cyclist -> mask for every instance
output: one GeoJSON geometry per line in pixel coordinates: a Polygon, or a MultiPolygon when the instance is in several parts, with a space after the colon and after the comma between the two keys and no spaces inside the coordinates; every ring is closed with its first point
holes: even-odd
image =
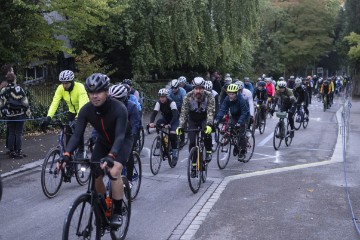
{"type": "MultiPolygon", "coordinates": [[[[186,94],[186,90],[181,87],[180,88],[180,83],[178,79],[173,79],[170,84],[171,89],[169,94],[169,98],[175,101],[177,108],[180,114],[183,102],[183,100],[186,94]]],[[[180,136],[180,146],[183,147],[185,143],[184,144],[185,139],[185,135],[183,134],[181,135],[180,136]]]]}
{"type": "Polygon", "coordinates": [[[183,88],[183,90],[184,88],[187,94],[189,92],[192,91],[192,87],[191,85],[187,83],[187,81],[186,77],[182,76],[181,75],[178,79],[179,83],[179,86],[183,88]]]}
{"type": "Polygon", "coordinates": [[[205,81],[205,90],[211,93],[212,93],[213,96],[215,100],[215,115],[217,114],[219,105],[219,94],[214,90],[213,89],[213,83],[210,81],[205,81]]]}
{"type": "Polygon", "coordinates": [[[267,90],[265,87],[266,83],[263,81],[259,81],[257,85],[257,87],[253,96],[254,101],[256,97],[256,105],[257,103],[260,107],[260,111],[261,115],[260,115],[262,119],[265,119],[266,115],[266,106],[268,98],[267,90]]]}
{"type": "Polygon", "coordinates": [[[227,95],[227,88],[232,82],[232,78],[230,76],[229,74],[229,76],[225,78],[223,87],[222,88],[219,99],[220,101],[220,106],[226,97],[227,95]]]}
{"type": "Polygon", "coordinates": [[[291,89],[287,88],[287,83],[284,81],[282,81],[278,83],[279,88],[276,92],[273,106],[271,110],[271,114],[274,114],[276,105],[280,99],[280,110],[283,111],[288,111],[288,118],[291,129],[290,134],[290,138],[294,137],[294,121],[293,117],[295,110],[295,104],[296,100],[294,96],[293,92],[291,89]]]}
{"type": "Polygon", "coordinates": [[[268,103],[270,104],[272,101],[275,95],[275,87],[272,82],[272,79],[270,78],[265,78],[265,83],[266,83],[265,87],[267,91],[268,97],[268,103]]]}
{"type": "Polygon", "coordinates": [[[330,78],[329,83],[331,91],[329,97],[329,106],[331,107],[333,103],[333,98],[335,90],[335,85],[334,80],[335,82],[335,77],[331,79],[330,78]]]}
{"type": "Polygon", "coordinates": [[[134,95],[139,103],[141,104],[141,101],[139,92],[137,90],[133,88],[133,81],[129,79],[124,79],[122,83],[125,84],[127,84],[130,88],[129,94],[132,95],[134,95]]]}
{"type": "Polygon", "coordinates": [[[327,79],[324,79],[322,84],[320,88],[320,94],[322,95],[323,101],[326,99],[327,105],[327,109],[329,109],[329,96],[331,92],[331,88],[329,83],[327,79]]]}
{"type": "Polygon", "coordinates": [[[307,76],[306,80],[305,81],[304,85],[307,91],[308,97],[308,104],[312,104],[311,103],[313,88],[313,81],[311,76],[307,76]]]}
{"type": "MultiPolygon", "coordinates": [[[[212,139],[211,135],[214,116],[215,110],[215,100],[211,92],[205,91],[205,80],[201,77],[195,77],[192,82],[193,90],[185,96],[180,116],[180,122],[179,126],[176,131],[177,135],[181,135],[182,131],[186,124],[186,122],[189,129],[195,129],[201,127],[204,131],[205,135],[204,139],[204,143],[206,151],[206,156],[205,160],[210,163],[212,156],[212,139]]],[[[196,136],[195,132],[188,132],[189,143],[189,152],[195,145],[196,136]]]]}
{"type": "Polygon", "coordinates": [[[249,77],[244,77],[244,87],[249,90],[253,95],[254,93],[254,88],[251,82],[250,81],[249,77]]]}
{"type": "MultiPolygon", "coordinates": [[[[57,88],[54,95],[53,99],[48,111],[47,116],[41,124],[41,128],[44,129],[48,126],[55,114],[62,98],[66,103],[68,107],[69,111],[67,114],[67,121],[70,122],[74,121],[78,116],[79,111],[85,104],[89,102],[89,99],[87,93],[83,84],[78,82],[75,82],[74,79],[75,78],[74,73],[70,70],[63,70],[59,75],[59,80],[61,83],[57,88]]],[[[79,144],[79,149],[77,154],[77,158],[83,158],[84,152],[84,140],[83,135],[79,144]]]]}
{"type": "MultiPolygon", "coordinates": [[[[131,132],[133,137],[133,141],[132,150],[133,152],[137,141],[139,137],[140,119],[140,114],[138,110],[137,109],[136,104],[128,100],[128,93],[127,89],[124,85],[120,84],[116,85],[114,85],[109,88],[109,96],[122,102],[123,102],[127,109],[128,113],[128,120],[131,127],[131,132]]],[[[133,177],[134,163],[134,159],[133,154],[130,154],[129,159],[126,165],[126,175],[130,185],[131,187],[132,183],[131,182],[133,177]]]]}
{"type": "Polygon", "coordinates": [[[214,121],[214,124],[218,124],[219,120],[226,114],[230,111],[231,118],[230,119],[230,123],[235,125],[235,127],[239,128],[238,136],[239,140],[239,144],[241,149],[240,153],[238,155],[238,161],[244,161],[246,150],[247,145],[246,140],[246,125],[249,119],[250,114],[248,105],[246,101],[242,96],[242,94],[238,94],[239,90],[238,85],[234,84],[230,84],[227,89],[227,93],[228,95],[223,102],[217,115],[214,121]]]}
{"type": "Polygon", "coordinates": [[[125,165],[131,153],[133,140],[130,127],[128,123],[128,117],[127,110],[124,104],[116,100],[109,97],[108,91],[110,83],[110,79],[107,75],[99,73],[94,73],[86,79],[85,86],[90,98],[90,102],[84,105],[79,112],[78,117],[77,126],[74,133],[71,137],[60,162],[57,167],[65,167],[67,162],[71,161],[71,154],[76,148],[85,130],[87,123],[91,124],[97,132],[98,136],[91,157],[91,161],[101,161],[100,165],[96,170],[95,188],[97,193],[106,195],[106,189],[103,180],[103,171],[100,169],[106,169],[109,164],[113,162],[113,167],[108,170],[111,177],[112,202],[114,207],[112,216],[110,220],[111,225],[115,227],[121,226],[122,222],[122,213],[123,183],[120,175],[124,165],[125,165]]]}
{"type": "Polygon", "coordinates": [[[172,158],[173,164],[177,164],[177,155],[178,151],[177,146],[177,141],[176,130],[179,125],[179,113],[175,101],[169,98],[169,92],[167,88],[163,88],[158,91],[159,100],[156,103],[152,114],[150,120],[149,127],[154,129],[155,125],[154,123],[157,113],[160,111],[162,115],[162,118],[158,119],[157,124],[163,124],[167,126],[170,130],[169,138],[172,148],[172,158]]]}
{"type": "Polygon", "coordinates": [[[306,119],[304,120],[308,121],[309,119],[309,112],[308,108],[309,102],[308,93],[306,88],[302,83],[301,79],[300,78],[296,78],[295,81],[295,87],[293,90],[294,96],[296,97],[297,101],[297,110],[299,110],[302,103],[304,103],[304,110],[306,115],[306,119]]]}
{"type": "Polygon", "coordinates": [[[253,97],[251,91],[247,89],[244,87],[244,83],[240,81],[236,81],[235,83],[238,87],[239,88],[239,92],[238,93],[242,95],[243,99],[244,98],[248,105],[250,114],[248,128],[250,128],[250,127],[253,122],[254,112],[254,108],[253,97]]]}
{"type": "Polygon", "coordinates": [[[294,88],[295,82],[295,77],[294,76],[290,76],[290,78],[288,80],[287,84],[287,88],[292,89],[294,88]]]}

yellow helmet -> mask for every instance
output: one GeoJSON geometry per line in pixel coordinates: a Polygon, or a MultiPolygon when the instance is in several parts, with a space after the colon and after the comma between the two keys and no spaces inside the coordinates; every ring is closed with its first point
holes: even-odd
{"type": "Polygon", "coordinates": [[[227,92],[230,93],[237,93],[239,90],[239,86],[236,84],[230,84],[227,88],[227,92]]]}

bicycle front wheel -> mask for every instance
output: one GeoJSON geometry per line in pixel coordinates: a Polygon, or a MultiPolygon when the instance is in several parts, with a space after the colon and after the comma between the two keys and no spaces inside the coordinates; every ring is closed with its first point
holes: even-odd
{"type": "Polygon", "coordinates": [[[189,154],[188,163],[188,171],[187,171],[189,187],[193,193],[197,193],[200,187],[201,183],[201,165],[199,165],[200,161],[198,158],[200,157],[198,154],[198,147],[193,147],[190,152],[189,154]]]}
{"type": "Polygon", "coordinates": [[[281,130],[282,125],[281,127],[280,123],[277,123],[277,124],[274,130],[273,141],[273,145],[275,150],[278,150],[279,149],[283,138],[281,130]]]}
{"type": "Polygon", "coordinates": [[[227,165],[229,161],[231,153],[231,147],[232,149],[230,138],[228,134],[225,134],[221,139],[219,142],[218,148],[217,151],[217,162],[219,169],[224,169],[227,165]]]}
{"type": "Polygon", "coordinates": [[[131,212],[131,191],[127,178],[124,176],[122,176],[123,183],[124,189],[124,193],[122,205],[122,224],[121,226],[116,228],[112,228],[110,231],[111,238],[114,240],[124,240],[127,234],[130,222],[131,212]]]}
{"type": "Polygon", "coordinates": [[[65,222],[63,228],[63,233],[62,238],[63,240],[82,239],[101,239],[101,222],[97,217],[96,219],[95,213],[91,204],[91,195],[87,194],[82,194],[76,199],[70,208],[66,217],[65,222]]]}
{"type": "Polygon", "coordinates": [[[296,111],[295,115],[294,116],[294,126],[295,130],[299,130],[301,127],[303,119],[303,115],[301,111],[296,111]]]}
{"type": "Polygon", "coordinates": [[[75,169],[75,176],[77,181],[80,186],[84,186],[89,181],[90,175],[90,166],[91,165],[83,163],[85,164],[76,164],[75,169]]]}
{"type": "Polygon", "coordinates": [[[161,141],[160,136],[157,136],[154,140],[151,148],[150,157],[150,167],[151,171],[154,175],[158,174],[159,170],[160,169],[163,156],[161,155],[163,155],[161,147],[161,141]]]}
{"type": "Polygon", "coordinates": [[[309,121],[309,115],[305,114],[303,123],[303,127],[304,129],[307,128],[309,121]]]}
{"type": "Polygon", "coordinates": [[[55,197],[59,190],[63,181],[63,178],[62,171],[57,171],[56,167],[56,163],[60,158],[60,151],[57,147],[50,149],[45,158],[42,166],[41,177],[41,184],[43,192],[44,193],[46,197],[51,198],[55,197]]]}
{"type": "Polygon", "coordinates": [[[289,122],[287,125],[287,129],[285,138],[285,142],[286,146],[290,146],[292,142],[292,139],[294,138],[290,137],[290,132],[291,128],[289,122]]]}
{"type": "Polygon", "coordinates": [[[134,163],[133,176],[131,180],[132,185],[131,194],[131,200],[134,200],[137,196],[139,192],[141,184],[142,176],[142,167],[141,160],[139,155],[135,150],[133,153],[134,163]]]}
{"type": "Polygon", "coordinates": [[[259,122],[259,130],[260,134],[263,134],[265,130],[266,124],[266,116],[265,118],[260,121],[262,122],[259,122]]]}
{"type": "Polygon", "coordinates": [[[245,158],[244,157],[244,162],[249,162],[253,155],[255,147],[255,138],[251,131],[249,130],[246,131],[247,147],[247,152],[245,158]]]}

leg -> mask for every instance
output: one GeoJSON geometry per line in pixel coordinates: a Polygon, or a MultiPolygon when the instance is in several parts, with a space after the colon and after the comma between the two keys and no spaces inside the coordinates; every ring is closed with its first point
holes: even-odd
{"type": "Polygon", "coordinates": [[[16,122],[13,122],[11,121],[7,123],[8,134],[8,148],[10,151],[10,155],[11,157],[15,157],[15,134],[16,122]]]}
{"type": "MultiPolygon", "coordinates": [[[[196,135],[195,132],[188,132],[189,144],[189,153],[191,150],[193,146],[194,148],[195,144],[195,139],[196,135]]],[[[194,129],[198,127],[198,125],[194,122],[190,120],[188,122],[188,128],[190,129],[194,129]]]]}
{"type": "Polygon", "coordinates": [[[24,121],[17,121],[19,122],[15,122],[15,144],[16,154],[16,158],[22,158],[24,155],[21,150],[22,146],[22,138],[24,123],[24,121]]]}

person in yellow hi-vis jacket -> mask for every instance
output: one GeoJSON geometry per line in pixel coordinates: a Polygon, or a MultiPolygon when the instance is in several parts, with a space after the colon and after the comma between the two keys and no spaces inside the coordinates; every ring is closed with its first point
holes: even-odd
{"type": "MultiPolygon", "coordinates": [[[[61,100],[65,101],[68,107],[67,119],[69,123],[75,120],[80,110],[89,100],[87,93],[83,84],[78,82],[74,82],[75,74],[70,70],[63,70],[59,75],[59,80],[61,83],[57,88],[54,95],[53,99],[48,111],[47,116],[41,125],[42,129],[45,129],[49,124],[56,112],[61,100]]],[[[84,148],[84,142],[82,138],[77,157],[83,156],[84,148]]]]}

